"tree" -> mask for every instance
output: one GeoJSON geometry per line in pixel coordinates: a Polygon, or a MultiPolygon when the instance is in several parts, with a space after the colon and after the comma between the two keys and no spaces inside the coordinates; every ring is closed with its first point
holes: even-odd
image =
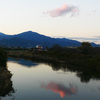
{"type": "Polygon", "coordinates": [[[54,44],[52,47],[51,49],[50,47],[50,50],[57,51],[62,51],[62,47],[58,44],[54,44]]]}
{"type": "Polygon", "coordinates": [[[88,42],[82,42],[81,45],[82,48],[91,48],[92,47],[90,43],[88,42]]]}
{"type": "Polygon", "coordinates": [[[81,45],[80,49],[83,54],[91,54],[93,49],[90,43],[88,42],[82,42],[81,45]]]}
{"type": "Polygon", "coordinates": [[[0,49],[0,67],[6,67],[7,56],[6,52],[2,49],[0,49]]]}

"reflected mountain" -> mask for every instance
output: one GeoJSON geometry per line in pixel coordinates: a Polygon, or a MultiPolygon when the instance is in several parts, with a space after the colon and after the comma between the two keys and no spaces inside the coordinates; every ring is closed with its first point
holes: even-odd
{"type": "Polygon", "coordinates": [[[38,65],[38,63],[33,62],[29,60],[21,59],[8,58],[8,61],[14,62],[24,66],[26,67],[30,67],[29,68],[34,66],[34,67],[38,65]]]}
{"type": "Polygon", "coordinates": [[[62,98],[67,95],[68,96],[69,96],[73,95],[77,93],[77,87],[76,87],[71,84],[70,83],[69,87],[64,86],[64,85],[52,82],[50,82],[50,83],[46,85],[43,84],[42,83],[41,88],[45,88],[46,90],[50,90],[54,92],[54,93],[58,93],[61,97],[62,98]]]}
{"type": "Polygon", "coordinates": [[[5,95],[11,96],[12,94],[13,92],[14,94],[14,90],[12,86],[13,86],[11,79],[12,75],[10,72],[11,71],[9,71],[5,68],[0,68],[0,98],[3,97],[7,96],[5,95]]]}

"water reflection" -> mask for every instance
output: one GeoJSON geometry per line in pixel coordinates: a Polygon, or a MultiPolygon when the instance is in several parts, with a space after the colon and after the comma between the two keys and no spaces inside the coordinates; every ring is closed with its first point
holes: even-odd
{"type": "Polygon", "coordinates": [[[23,67],[28,67],[37,66],[39,64],[34,62],[34,64],[32,61],[28,60],[27,61],[23,59],[19,59],[9,58],[8,61],[12,61],[19,64],[25,66],[23,67]]]}
{"type": "MultiPolygon", "coordinates": [[[[19,64],[21,63],[21,60],[16,60],[15,58],[15,61],[8,61],[7,66],[8,64],[8,69],[14,74],[12,78],[12,79],[14,86],[17,90],[17,92],[13,94],[15,98],[15,100],[62,100],[60,99],[65,100],[99,100],[100,96],[100,81],[92,80],[89,79],[96,79],[100,78],[97,72],[98,71],[96,71],[92,69],[86,69],[88,70],[81,69],[81,67],[78,68],[74,66],[70,65],[61,64],[55,63],[49,63],[42,64],[38,63],[34,68],[34,62],[30,62],[33,63],[33,67],[31,67],[31,68],[26,65],[26,66],[19,64]],[[90,82],[88,83],[81,83],[83,82],[90,82]],[[59,74],[57,73],[62,72],[59,74]],[[40,83],[43,82],[43,84],[40,83]],[[49,64],[50,66],[48,66],[49,64]],[[66,75],[65,73],[66,71],[66,75]],[[76,73],[73,73],[74,72],[76,73]],[[75,84],[72,84],[73,83],[75,84]]],[[[30,61],[24,60],[22,60],[22,62],[25,62],[26,64],[30,61]]],[[[1,98],[4,100],[12,100],[5,97],[6,98],[1,98]]],[[[14,90],[10,89],[10,92],[5,94],[7,95],[13,91],[14,90]]],[[[11,78],[10,76],[9,81],[11,78]]],[[[12,88],[12,85],[11,86],[12,88]]]]}
{"type": "MultiPolygon", "coordinates": [[[[45,62],[41,62],[46,64],[50,66],[51,66],[54,71],[62,70],[64,72],[75,72],[77,76],[78,77],[79,77],[81,82],[88,82],[92,79],[95,79],[100,80],[100,73],[99,75],[100,71],[100,70],[98,70],[94,68],[90,67],[91,68],[87,68],[84,66],[85,67],[81,66],[78,66],[78,63],[77,65],[73,65],[69,64],[71,65],[67,64],[55,63],[45,62]]],[[[28,68],[35,66],[37,66],[39,63],[40,62],[42,61],[38,61],[38,63],[34,63],[34,62],[22,59],[16,59],[18,60],[11,58],[9,58],[8,61],[12,61],[19,64],[24,66],[25,67],[30,67],[28,68]]]]}
{"type": "Polygon", "coordinates": [[[0,98],[3,97],[5,97],[7,94],[8,96],[12,95],[13,92],[14,94],[14,90],[12,86],[13,85],[11,80],[12,74],[9,72],[11,71],[9,71],[5,68],[0,68],[0,98]]]}
{"type": "Polygon", "coordinates": [[[100,80],[100,70],[96,69],[91,67],[92,68],[86,68],[85,66],[83,67],[76,65],[78,66],[72,65],[61,64],[55,63],[48,63],[48,65],[50,65],[54,71],[62,70],[64,72],[69,72],[67,71],[71,72],[75,72],[78,77],[79,77],[81,82],[88,82],[92,79],[95,79],[100,80]]]}
{"type": "Polygon", "coordinates": [[[53,91],[55,93],[56,93],[60,94],[61,98],[62,98],[67,95],[71,96],[72,95],[76,94],[77,92],[77,87],[72,85],[73,84],[69,84],[69,87],[64,86],[64,85],[52,82],[50,82],[50,83],[46,85],[44,84],[41,85],[41,88],[45,88],[45,89],[53,91]]]}

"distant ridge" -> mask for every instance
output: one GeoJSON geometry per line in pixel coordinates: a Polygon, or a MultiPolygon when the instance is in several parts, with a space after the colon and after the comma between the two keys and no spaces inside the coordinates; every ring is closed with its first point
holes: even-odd
{"type": "Polygon", "coordinates": [[[0,36],[3,36],[7,34],[3,34],[5,33],[0,32],[0,36]]]}
{"type": "MultiPolygon", "coordinates": [[[[19,47],[17,46],[24,47],[35,47],[36,45],[40,45],[44,47],[48,46],[46,47],[51,47],[55,44],[58,44],[63,47],[70,46],[80,46],[81,44],[82,43],[78,41],[65,38],[52,38],[44,35],[38,34],[40,33],[29,31],[24,32],[19,34],[13,35],[8,35],[1,33],[0,34],[0,46],[8,46],[19,47]]],[[[93,46],[98,46],[94,43],[92,43],[93,46]]]]}

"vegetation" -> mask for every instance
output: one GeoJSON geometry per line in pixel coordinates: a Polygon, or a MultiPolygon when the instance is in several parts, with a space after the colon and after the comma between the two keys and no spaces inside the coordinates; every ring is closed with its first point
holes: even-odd
{"type": "Polygon", "coordinates": [[[8,51],[8,56],[12,57],[25,58],[26,58],[34,60],[38,60],[48,62],[58,62],[56,63],[60,62],[59,63],[71,64],[77,67],[77,66],[81,66],[80,67],[85,69],[90,68],[94,68],[100,70],[100,48],[98,47],[93,48],[90,43],[86,42],[83,42],[81,46],[82,47],[74,48],[76,47],[71,48],[73,47],[61,47],[58,45],[57,44],[52,47],[53,48],[48,49],[48,51],[35,51],[31,49],[32,50],[18,51],[8,51]]]}
{"type": "Polygon", "coordinates": [[[11,71],[9,71],[5,68],[1,67],[0,70],[0,100],[1,100],[1,97],[5,97],[6,95],[10,95],[15,92],[14,91],[14,90],[12,86],[13,85],[11,80],[12,74],[9,72],[11,71]]]}
{"type": "Polygon", "coordinates": [[[5,51],[2,49],[0,49],[0,67],[6,67],[7,56],[5,51]]]}
{"type": "Polygon", "coordinates": [[[52,68],[54,71],[62,70],[64,72],[68,71],[66,72],[70,71],[71,72],[75,72],[78,77],[79,77],[81,82],[88,82],[92,79],[95,79],[100,80],[100,70],[97,70],[94,68],[95,69],[91,68],[86,67],[88,68],[86,68],[82,66],[77,66],[79,65],[75,66],[71,64],[67,64],[57,63],[48,63],[52,68]]]}
{"type": "MultiPolygon", "coordinates": [[[[11,57],[24,58],[38,61],[43,62],[44,62],[55,65],[58,64],[62,66],[62,65],[64,66],[63,69],[65,70],[66,68],[70,70],[78,72],[78,74],[77,75],[81,77],[83,81],[84,80],[86,79],[82,78],[84,75],[88,75],[87,80],[87,82],[90,78],[89,76],[93,77],[100,78],[100,75],[98,74],[100,71],[100,48],[98,47],[92,47],[90,43],[86,42],[83,42],[80,47],[62,47],[56,44],[57,45],[55,45],[51,48],[50,48],[46,51],[36,51],[31,49],[31,50],[12,51],[9,50],[8,52],[8,56],[11,57]],[[92,76],[91,75],[91,73],[95,73],[92,76]]],[[[52,68],[54,69],[58,69],[62,67],[57,67],[58,65],[54,67],[52,68]]]]}
{"type": "Polygon", "coordinates": [[[6,52],[2,49],[0,47],[0,100],[1,100],[1,97],[5,97],[7,95],[11,95],[14,91],[13,86],[12,88],[12,83],[11,79],[12,75],[10,72],[11,71],[8,71],[6,66],[7,56],[6,52]]]}

